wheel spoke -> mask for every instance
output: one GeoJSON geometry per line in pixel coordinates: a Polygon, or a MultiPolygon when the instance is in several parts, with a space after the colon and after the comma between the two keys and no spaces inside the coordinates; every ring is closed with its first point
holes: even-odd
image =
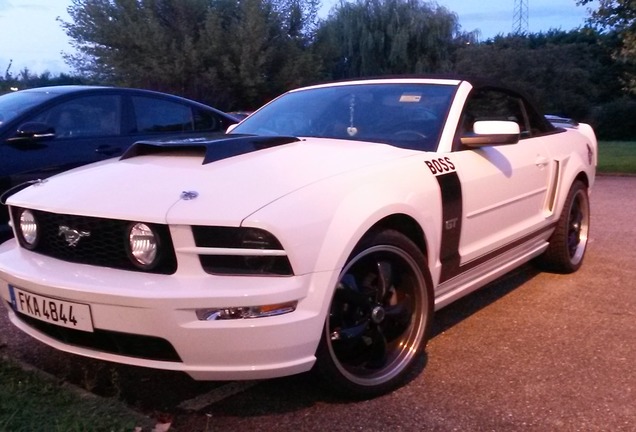
{"type": "Polygon", "coordinates": [[[337,341],[341,341],[347,343],[351,343],[356,344],[364,335],[367,330],[369,324],[369,320],[365,320],[365,321],[357,325],[352,326],[344,328],[344,327],[339,328],[331,334],[332,340],[337,341]]]}
{"type": "Polygon", "coordinates": [[[387,297],[391,295],[391,293],[393,282],[393,271],[391,263],[387,261],[379,261],[376,263],[378,275],[378,288],[376,297],[376,301],[381,304],[387,301],[387,297]]]}
{"type": "Polygon", "coordinates": [[[366,334],[369,328],[372,303],[368,295],[359,291],[356,276],[349,273],[343,276],[335,292],[330,317],[330,325],[331,331],[330,336],[334,349],[340,359],[348,363],[357,364],[363,361],[368,349],[370,342],[366,334]]]}
{"type": "Polygon", "coordinates": [[[332,345],[339,359],[362,371],[364,368],[377,369],[385,365],[387,357],[387,341],[381,329],[375,325],[367,323],[355,327],[341,330],[336,335],[332,334],[332,345]],[[338,338],[333,339],[334,335],[338,338]]]}
{"type": "Polygon", "coordinates": [[[338,288],[335,292],[334,303],[342,305],[348,305],[344,307],[349,307],[360,308],[366,310],[370,310],[372,306],[371,307],[371,302],[368,296],[360,292],[351,289],[343,288],[338,288]]]}
{"type": "Polygon", "coordinates": [[[380,327],[376,326],[370,330],[368,336],[370,339],[371,343],[368,347],[368,352],[367,356],[366,367],[377,369],[382,367],[386,364],[387,358],[387,341],[380,327]]]}
{"type": "Polygon", "coordinates": [[[411,302],[408,296],[404,300],[396,304],[385,308],[385,319],[382,324],[382,328],[385,336],[388,341],[392,341],[401,336],[408,328],[411,322],[412,314],[411,302]]]}
{"type": "Polygon", "coordinates": [[[352,274],[348,273],[348,274],[343,275],[338,286],[339,289],[346,289],[358,292],[359,290],[355,276],[352,274]]]}

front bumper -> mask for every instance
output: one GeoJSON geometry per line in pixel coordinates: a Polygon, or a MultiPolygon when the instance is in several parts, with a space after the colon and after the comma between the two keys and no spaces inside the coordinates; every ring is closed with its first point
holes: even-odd
{"type": "MultiPolygon", "coordinates": [[[[93,358],[139,366],[184,372],[199,380],[261,379],[294,374],[309,370],[313,365],[329,302],[330,290],[338,276],[333,271],[290,277],[216,276],[199,271],[179,271],[174,275],[156,275],[69,263],[42,256],[23,249],[13,240],[0,246],[0,293],[13,324],[29,335],[57,349],[93,358]],[[146,340],[165,340],[179,356],[172,361],[107,352],[70,338],[64,338],[43,330],[36,322],[21,317],[11,306],[9,285],[37,295],[89,305],[94,329],[98,334],[103,333],[132,336],[132,343],[144,344],[146,340]],[[293,312],[277,316],[251,319],[204,321],[198,319],[195,311],[204,308],[250,306],[282,303],[298,300],[297,309],[293,312]]],[[[95,338],[94,334],[86,333],[79,340],[95,338]]]]}

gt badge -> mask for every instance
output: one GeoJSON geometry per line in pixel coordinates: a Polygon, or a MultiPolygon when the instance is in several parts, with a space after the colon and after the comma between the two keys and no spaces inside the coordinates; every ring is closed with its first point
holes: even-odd
{"type": "Polygon", "coordinates": [[[451,218],[453,219],[446,220],[444,223],[445,229],[447,230],[451,230],[456,228],[458,224],[458,218],[451,218]]]}
{"type": "Polygon", "coordinates": [[[63,236],[67,244],[71,247],[75,247],[78,243],[82,237],[89,237],[91,232],[85,231],[80,231],[70,228],[66,226],[59,226],[58,232],[58,236],[63,236]]]}

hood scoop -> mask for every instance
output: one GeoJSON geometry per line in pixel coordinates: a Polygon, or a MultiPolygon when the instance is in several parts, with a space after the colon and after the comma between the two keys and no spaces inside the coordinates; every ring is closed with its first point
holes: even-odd
{"type": "Polygon", "coordinates": [[[202,138],[162,141],[140,141],[135,143],[125,151],[120,160],[128,159],[140,156],[158,154],[178,151],[189,152],[203,153],[204,157],[203,161],[203,165],[224,159],[260,150],[300,141],[298,138],[286,136],[266,136],[244,135],[236,135],[231,137],[227,136],[216,139],[208,139],[202,138]]]}

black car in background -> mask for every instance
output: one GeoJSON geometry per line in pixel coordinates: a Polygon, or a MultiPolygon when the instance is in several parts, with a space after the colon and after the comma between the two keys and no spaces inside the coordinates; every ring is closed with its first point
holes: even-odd
{"type": "MultiPolygon", "coordinates": [[[[224,133],[228,126],[239,121],[237,118],[202,104],[172,95],[139,89],[87,86],[59,86],[24,90],[0,96],[0,195],[15,186],[30,180],[44,178],[74,167],[121,155],[133,143],[142,140],[172,137],[207,136],[217,133],[224,133]]],[[[12,235],[8,225],[8,214],[4,205],[0,208],[0,243],[12,235]]]]}

